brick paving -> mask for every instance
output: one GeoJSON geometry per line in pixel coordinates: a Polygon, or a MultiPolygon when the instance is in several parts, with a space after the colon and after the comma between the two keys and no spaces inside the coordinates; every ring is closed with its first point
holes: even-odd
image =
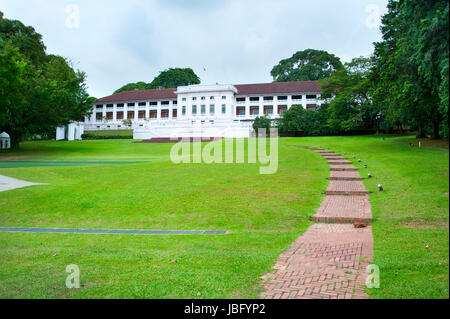
{"type": "Polygon", "coordinates": [[[362,180],[362,179],[357,171],[330,171],[329,181],[330,180],[362,180]]]}
{"type": "Polygon", "coordinates": [[[337,195],[333,196],[326,196],[316,213],[311,219],[311,220],[319,222],[342,223],[370,223],[372,220],[371,207],[368,196],[354,196],[337,195]]]}
{"type": "MultiPolygon", "coordinates": [[[[265,291],[261,294],[261,298],[278,299],[354,299],[368,298],[364,290],[366,274],[365,269],[372,259],[373,251],[373,239],[371,226],[367,224],[372,221],[371,208],[367,193],[356,168],[351,165],[332,165],[330,169],[330,184],[326,192],[327,194],[316,213],[311,219],[317,222],[295,241],[287,251],[280,255],[274,267],[275,271],[262,277],[265,282],[265,291]],[[356,228],[353,223],[363,223],[364,228],[356,228]]],[[[334,157],[337,155],[327,150],[308,148],[317,151],[326,157],[334,157]]]]}
{"type": "Polygon", "coordinates": [[[331,180],[327,189],[325,192],[328,195],[367,195],[368,193],[365,188],[364,184],[360,181],[333,180],[331,180]]]}

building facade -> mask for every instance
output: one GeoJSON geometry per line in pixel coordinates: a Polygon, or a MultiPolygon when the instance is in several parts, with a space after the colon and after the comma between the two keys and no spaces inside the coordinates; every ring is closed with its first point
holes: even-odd
{"type": "Polygon", "coordinates": [[[321,104],[320,97],[321,89],[317,81],[298,81],[255,84],[231,85],[192,85],[169,89],[146,90],[121,92],[97,100],[90,115],[85,117],[84,130],[133,129],[133,137],[137,139],[147,139],[158,137],[248,137],[252,134],[252,123],[257,116],[266,115],[272,119],[276,119],[293,105],[301,105],[306,109],[314,110],[321,104]]]}

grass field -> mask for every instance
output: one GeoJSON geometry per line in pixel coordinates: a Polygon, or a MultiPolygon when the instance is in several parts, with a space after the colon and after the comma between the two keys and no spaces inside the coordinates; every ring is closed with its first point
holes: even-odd
{"type": "Polygon", "coordinates": [[[385,141],[375,136],[360,137],[283,138],[279,140],[279,168],[275,175],[259,175],[259,164],[173,164],[169,159],[171,144],[137,144],[127,140],[102,140],[67,142],[24,142],[20,151],[0,153],[0,159],[48,161],[139,161],[150,162],[91,166],[53,166],[0,168],[0,174],[50,185],[26,188],[0,193],[0,226],[154,229],[226,229],[232,232],[226,235],[152,236],[0,233],[0,297],[17,298],[247,298],[257,297],[262,288],[259,277],[269,271],[279,255],[311,224],[308,219],[319,206],[327,185],[328,167],[325,159],[315,152],[288,146],[303,145],[325,147],[349,155],[362,170],[361,176],[369,172],[375,177],[364,181],[369,192],[375,219],[374,226],[375,262],[381,268],[381,288],[369,291],[374,298],[448,298],[449,208],[448,185],[449,163],[448,152],[424,148],[420,149],[385,141]],[[67,264],[78,264],[81,272],[82,289],[66,289],[65,284],[67,264]],[[376,192],[378,182],[384,185],[384,193],[376,192]]]}
{"type": "Polygon", "coordinates": [[[131,129],[125,129],[123,130],[95,130],[85,131],[85,133],[86,133],[99,136],[108,136],[112,135],[117,136],[119,135],[124,136],[132,136],[133,134],[133,130],[131,129]]]}

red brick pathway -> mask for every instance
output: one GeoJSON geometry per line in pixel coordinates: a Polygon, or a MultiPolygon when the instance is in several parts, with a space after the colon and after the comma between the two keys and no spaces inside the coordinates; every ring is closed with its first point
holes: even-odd
{"type": "MultiPolygon", "coordinates": [[[[275,271],[264,276],[266,290],[261,294],[261,298],[278,299],[336,299],[365,298],[368,296],[364,292],[365,279],[367,274],[365,270],[373,255],[373,241],[371,226],[356,229],[352,223],[368,223],[372,221],[371,208],[367,193],[351,196],[351,192],[366,192],[359,175],[356,171],[338,171],[331,171],[329,190],[342,191],[350,195],[327,195],[316,213],[311,219],[319,222],[312,226],[292,244],[290,248],[280,256],[274,267],[275,271]]],[[[327,151],[313,148],[324,156],[336,156],[327,151]]]]}

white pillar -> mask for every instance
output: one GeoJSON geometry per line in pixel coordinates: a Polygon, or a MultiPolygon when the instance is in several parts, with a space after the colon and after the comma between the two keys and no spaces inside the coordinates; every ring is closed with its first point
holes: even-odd
{"type": "Polygon", "coordinates": [[[157,101],[157,119],[160,120],[161,118],[161,101],[157,101]]]}

